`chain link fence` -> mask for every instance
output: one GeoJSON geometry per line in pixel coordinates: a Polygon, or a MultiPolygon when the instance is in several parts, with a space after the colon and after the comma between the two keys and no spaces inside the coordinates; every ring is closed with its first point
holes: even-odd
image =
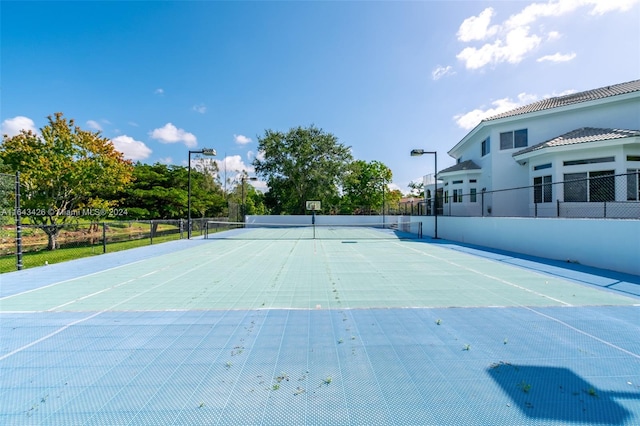
{"type": "MultiPolygon", "coordinates": [[[[0,272],[7,272],[19,269],[50,264],[78,258],[91,256],[175,240],[187,238],[187,220],[148,220],[100,222],[79,221],[75,223],[60,225],[53,229],[31,224],[21,224],[21,245],[17,244],[18,229],[13,219],[4,215],[0,241],[0,272]]],[[[192,218],[192,229],[191,238],[203,237],[207,221],[221,219],[217,218],[192,218]]]]}
{"type": "MultiPolygon", "coordinates": [[[[552,182],[552,176],[542,176],[534,178],[534,185],[488,191],[484,190],[470,190],[464,191],[451,186],[440,188],[438,196],[439,215],[464,217],[477,216],[506,217],[606,218],[613,219],[640,219],[640,171],[636,170],[623,174],[613,174],[613,172],[589,172],[566,174],[561,182],[552,182]]],[[[415,215],[430,215],[432,204],[421,202],[422,206],[418,212],[413,209],[415,215]]]]}

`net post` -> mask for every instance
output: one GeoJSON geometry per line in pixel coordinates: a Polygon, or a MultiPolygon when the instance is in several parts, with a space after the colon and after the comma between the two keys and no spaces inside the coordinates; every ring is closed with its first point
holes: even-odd
{"type": "Polygon", "coordinates": [[[314,241],[316,239],[316,235],[315,218],[315,210],[312,210],[312,220],[313,236],[314,241]]]}

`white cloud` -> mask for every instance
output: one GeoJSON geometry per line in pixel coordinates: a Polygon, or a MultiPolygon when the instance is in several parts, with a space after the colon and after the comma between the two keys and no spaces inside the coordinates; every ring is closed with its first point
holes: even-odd
{"type": "Polygon", "coordinates": [[[443,77],[447,75],[451,75],[456,73],[453,70],[452,66],[448,66],[444,67],[442,66],[438,66],[437,68],[432,71],[432,79],[434,80],[438,80],[443,77]]]}
{"type": "Polygon", "coordinates": [[[586,2],[594,6],[590,13],[593,15],[601,15],[608,12],[616,11],[621,12],[625,12],[631,9],[635,4],[639,3],[639,0],[594,0],[586,2]]]}
{"type": "Polygon", "coordinates": [[[525,93],[518,94],[517,100],[513,100],[509,98],[504,98],[493,101],[490,108],[484,109],[478,108],[466,113],[454,116],[454,120],[458,126],[464,129],[469,130],[473,128],[484,119],[498,114],[512,110],[519,107],[536,101],[538,96],[525,93]]]}
{"type": "Polygon", "coordinates": [[[235,143],[240,145],[244,145],[248,144],[252,142],[252,139],[249,138],[243,135],[239,135],[233,134],[235,143]]]}
{"type": "Polygon", "coordinates": [[[88,120],[86,124],[87,124],[88,127],[94,130],[101,131],[103,130],[100,124],[96,121],[92,120],[88,120]]]}
{"type": "Polygon", "coordinates": [[[481,12],[478,16],[473,16],[464,20],[460,26],[457,35],[459,40],[465,42],[476,40],[483,40],[490,36],[494,35],[498,30],[498,26],[489,27],[490,21],[494,14],[493,8],[487,8],[481,12]]]}
{"type": "Polygon", "coordinates": [[[172,164],[173,162],[173,161],[172,157],[168,156],[170,157],[159,158],[158,161],[159,163],[164,164],[172,164]]]}
{"type": "Polygon", "coordinates": [[[153,151],[142,142],[136,140],[129,136],[125,135],[122,135],[112,139],[112,142],[114,146],[118,151],[122,152],[125,158],[136,161],[148,158],[153,151]]]}
{"type": "Polygon", "coordinates": [[[253,173],[254,171],[253,166],[247,165],[245,164],[240,155],[234,155],[232,156],[228,156],[221,160],[213,160],[217,163],[220,173],[223,174],[226,170],[227,176],[236,174],[241,173],[244,171],[248,173],[253,173]]]}
{"type": "Polygon", "coordinates": [[[31,131],[37,134],[38,130],[35,126],[34,120],[24,116],[15,116],[17,117],[5,119],[2,123],[1,127],[1,131],[2,135],[6,135],[10,137],[14,136],[19,134],[21,130],[31,131]]]}
{"type": "Polygon", "coordinates": [[[160,88],[157,88],[154,92],[154,94],[162,96],[163,94],[164,96],[164,89],[160,88]]]}
{"type": "Polygon", "coordinates": [[[521,27],[512,29],[505,34],[502,39],[498,39],[492,43],[487,43],[480,48],[468,47],[462,50],[457,56],[458,59],[463,61],[467,69],[478,69],[490,64],[495,64],[504,62],[515,63],[521,62],[527,54],[539,46],[542,40],[539,36],[529,34],[529,27],[521,27]]]}
{"type": "Polygon", "coordinates": [[[547,40],[550,41],[557,40],[561,38],[563,36],[557,31],[550,31],[547,35],[547,40]]]}
{"type": "Polygon", "coordinates": [[[537,62],[549,61],[552,62],[565,62],[573,60],[576,56],[576,53],[564,54],[562,54],[558,52],[552,55],[546,55],[541,57],[537,59],[537,62]]]}
{"type": "Polygon", "coordinates": [[[188,147],[195,147],[197,144],[197,139],[195,135],[184,130],[178,128],[171,123],[167,123],[165,126],[153,130],[150,134],[151,138],[158,140],[163,143],[170,143],[183,142],[188,147]]]}
{"type": "Polygon", "coordinates": [[[133,121],[129,121],[128,124],[131,126],[135,127],[139,127],[138,123],[137,123],[133,121]]]}
{"type": "Polygon", "coordinates": [[[537,30],[532,30],[533,25],[545,18],[554,18],[574,12],[580,9],[588,9],[591,15],[601,15],[613,11],[623,12],[627,11],[637,4],[640,0],[550,0],[546,2],[530,4],[500,24],[490,25],[495,14],[492,8],[485,9],[477,16],[473,16],[464,20],[459,29],[457,35],[459,40],[466,43],[474,41],[489,40],[481,46],[465,46],[456,57],[463,62],[467,69],[478,69],[487,66],[506,62],[514,64],[520,62],[539,47],[544,41],[552,41],[558,39],[561,34],[557,31],[546,31],[544,25],[536,25],[537,30]]]}
{"type": "Polygon", "coordinates": [[[207,113],[206,112],[207,108],[206,107],[204,104],[197,104],[192,107],[193,110],[201,114],[207,113]]]}

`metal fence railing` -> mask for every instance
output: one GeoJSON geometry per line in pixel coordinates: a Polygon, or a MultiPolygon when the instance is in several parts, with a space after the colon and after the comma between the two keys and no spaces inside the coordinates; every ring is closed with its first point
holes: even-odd
{"type": "MultiPolygon", "coordinates": [[[[50,264],[73,259],[90,256],[169,241],[187,238],[187,220],[142,220],[99,222],[82,221],[61,225],[56,228],[22,223],[20,234],[14,220],[8,221],[0,226],[0,272],[7,272],[19,269],[50,264]]],[[[214,218],[192,218],[192,229],[191,238],[203,237],[206,223],[214,218]]]]}
{"type": "MultiPolygon", "coordinates": [[[[536,178],[534,185],[485,191],[481,190],[466,191],[452,187],[439,188],[438,201],[438,214],[446,216],[538,217],[582,218],[640,219],[640,172],[635,171],[623,174],[614,174],[610,172],[591,172],[566,174],[561,182],[551,182],[551,176],[536,178]]],[[[428,199],[417,215],[431,215],[433,203],[428,199]]]]}

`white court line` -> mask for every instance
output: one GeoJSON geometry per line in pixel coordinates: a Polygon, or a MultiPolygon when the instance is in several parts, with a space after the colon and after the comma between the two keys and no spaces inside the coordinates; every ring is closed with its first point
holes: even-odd
{"type": "Polygon", "coordinates": [[[84,318],[77,320],[66,325],[56,330],[51,333],[36,340],[12,351],[0,357],[0,361],[1,361],[32,346],[33,346],[63,331],[72,326],[82,322],[86,321],[99,315],[106,311],[101,311],[84,318]]]}
{"type": "MultiPolygon", "coordinates": [[[[559,299],[549,296],[545,294],[534,291],[498,277],[493,276],[476,270],[467,266],[453,262],[445,258],[439,257],[411,247],[407,247],[402,245],[398,243],[393,243],[395,244],[408,249],[429,257],[443,261],[452,265],[456,267],[461,268],[479,275],[486,277],[519,289],[536,295],[542,297],[555,301],[566,306],[574,306],[569,303],[559,299]]],[[[510,300],[502,296],[500,296],[508,300],[510,300]]],[[[519,305],[516,301],[514,303],[519,305]]]]}
{"type": "Polygon", "coordinates": [[[26,294],[44,289],[55,286],[61,284],[81,279],[95,275],[105,272],[117,269],[135,264],[143,261],[147,259],[143,259],[141,260],[122,265],[102,270],[92,273],[80,276],[57,282],[47,285],[28,290],[18,293],[2,297],[0,297],[0,301],[2,301],[14,297],[26,294]]]}
{"type": "MultiPolygon", "coordinates": [[[[155,290],[164,285],[191,272],[196,270],[209,263],[217,260],[246,246],[246,244],[235,249],[226,252],[195,267],[188,270],[162,283],[152,287],[141,293],[132,296],[103,310],[65,325],[57,330],[51,333],[12,351],[4,355],[0,356],[0,361],[31,347],[56,335],[70,327],[91,319],[96,317],[104,313],[112,310],[118,306],[144,294],[152,290],[155,290]]],[[[170,267],[170,265],[152,272],[154,273],[170,267]]],[[[102,271],[102,272],[118,268],[125,265],[120,266],[102,271]]],[[[57,284],[68,281],[74,280],[72,279],[56,283],[57,284]]],[[[100,272],[86,275],[87,276],[93,275],[100,272]]],[[[130,264],[141,262],[141,260],[130,264]]],[[[37,289],[27,291],[29,292],[37,290],[37,289]]],[[[46,286],[50,287],[51,285],[46,286]]]]}
{"type": "MultiPolygon", "coordinates": [[[[579,329],[563,321],[538,311],[530,307],[514,302],[518,306],[528,310],[538,315],[558,323],[576,332],[593,339],[612,348],[616,349],[635,358],[640,359],[640,355],[629,351],[612,343],[579,329]]],[[[405,247],[409,249],[433,258],[443,260],[448,263],[455,266],[460,267],[487,277],[492,278],[504,283],[520,288],[524,290],[529,290],[502,279],[478,272],[471,268],[447,260],[410,247],[405,247]]],[[[536,292],[530,291],[533,293],[555,300],[568,306],[574,306],[567,303],[536,292]]]]}
{"type": "Polygon", "coordinates": [[[115,285],[111,287],[100,290],[96,292],[92,293],[71,301],[65,303],[51,308],[47,310],[47,312],[51,312],[63,307],[74,303],[91,297],[102,293],[121,286],[131,282],[135,280],[136,279],[131,279],[115,285]]]}

